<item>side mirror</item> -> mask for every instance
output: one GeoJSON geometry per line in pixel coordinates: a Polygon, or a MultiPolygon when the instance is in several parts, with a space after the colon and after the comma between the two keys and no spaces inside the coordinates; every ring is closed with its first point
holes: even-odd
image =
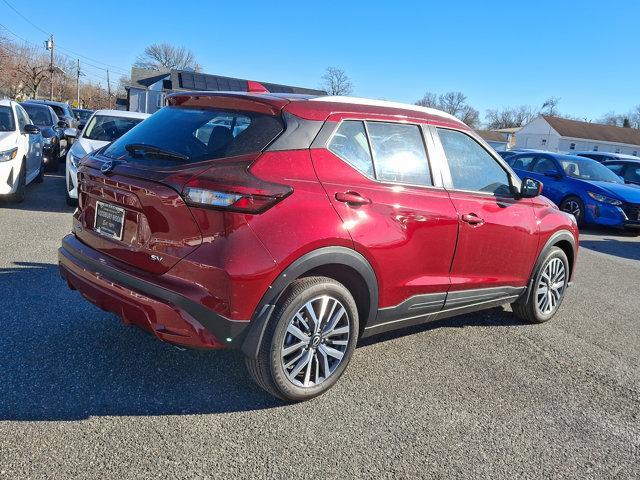
{"type": "Polygon", "coordinates": [[[64,134],[66,137],[73,138],[74,138],[78,136],[78,130],[74,128],[67,128],[64,130],[64,134]]]}
{"type": "Polygon", "coordinates": [[[39,134],[40,132],[40,128],[32,124],[28,124],[24,126],[24,133],[31,134],[39,134]]]}
{"type": "Polygon", "coordinates": [[[77,127],[78,132],[79,131],[82,131],[84,129],[85,125],[84,123],[79,123],[77,127]]]}
{"type": "Polygon", "coordinates": [[[555,170],[548,170],[544,172],[544,174],[545,176],[557,179],[561,178],[561,176],[559,172],[555,170]]]}
{"type": "Polygon", "coordinates": [[[61,128],[68,128],[69,126],[67,122],[63,120],[61,120],[57,122],[57,126],[61,128]]]}
{"type": "Polygon", "coordinates": [[[543,185],[540,181],[530,178],[524,178],[522,181],[520,191],[520,198],[533,198],[538,196],[542,194],[543,185]]]}

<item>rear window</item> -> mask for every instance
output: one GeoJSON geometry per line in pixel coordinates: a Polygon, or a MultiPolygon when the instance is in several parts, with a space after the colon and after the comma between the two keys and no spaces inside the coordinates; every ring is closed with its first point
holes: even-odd
{"type": "Polygon", "coordinates": [[[120,137],[126,133],[143,120],[143,119],[101,115],[94,115],[84,131],[83,137],[92,140],[111,142],[120,137]]]}
{"type": "Polygon", "coordinates": [[[130,163],[168,166],[182,164],[259,152],[268,146],[284,129],[282,122],[278,117],[254,112],[176,107],[167,106],[163,108],[121,137],[104,150],[102,154],[111,158],[125,160],[130,163]]]}
{"type": "Polygon", "coordinates": [[[49,107],[29,104],[22,104],[23,107],[27,112],[33,124],[39,127],[45,127],[52,126],[54,122],[52,122],[49,107]]]}

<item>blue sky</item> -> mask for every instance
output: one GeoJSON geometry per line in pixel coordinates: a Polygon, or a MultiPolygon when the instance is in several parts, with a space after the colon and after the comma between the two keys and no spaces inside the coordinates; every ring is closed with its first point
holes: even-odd
{"type": "MultiPolygon", "coordinates": [[[[551,96],[560,97],[560,111],[574,116],[594,119],[609,111],[625,112],[640,102],[640,70],[639,39],[640,2],[608,0],[509,2],[457,1],[414,2],[402,1],[279,2],[275,1],[164,1],[144,2],[106,0],[76,4],[62,20],[56,20],[52,2],[7,0],[36,26],[55,34],[58,45],[72,56],[71,51],[90,57],[94,66],[110,65],[125,72],[147,44],[164,41],[191,48],[206,72],[317,88],[326,66],[339,66],[352,78],[355,95],[413,103],[427,90],[439,93],[453,90],[465,92],[471,104],[484,115],[485,109],[522,104],[538,105],[551,96]]],[[[0,1],[0,23],[30,41],[41,43],[47,36],[0,1]]],[[[92,78],[104,78],[105,72],[87,65],[92,78]]],[[[54,10],[66,11],[60,3],[54,10]]]]}

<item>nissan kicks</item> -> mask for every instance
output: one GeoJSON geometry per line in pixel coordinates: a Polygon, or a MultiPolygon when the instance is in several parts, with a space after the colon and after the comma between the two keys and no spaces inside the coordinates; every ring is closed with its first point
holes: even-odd
{"type": "Polygon", "coordinates": [[[180,92],[168,96],[168,105],[118,139],[84,158],[78,167],[79,203],[71,231],[58,251],[61,276],[91,302],[175,345],[208,349],[237,348],[244,353],[250,374],[265,391],[290,402],[307,399],[325,392],[341,377],[362,337],[508,303],[525,321],[544,322],[553,317],[560,307],[575,266],[579,235],[574,218],[540,195],[542,184],[534,179],[519,179],[508,164],[465,124],[440,111],[410,105],[343,97],[315,97],[264,93],[180,92]]]}

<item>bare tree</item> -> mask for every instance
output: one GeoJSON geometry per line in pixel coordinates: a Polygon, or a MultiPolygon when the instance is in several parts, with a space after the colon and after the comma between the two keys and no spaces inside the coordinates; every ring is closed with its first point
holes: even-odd
{"type": "Polygon", "coordinates": [[[322,77],[322,82],[321,87],[326,91],[328,95],[337,95],[342,96],[351,94],[353,90],[353,85],[349,78],[343,70],[335,67],[328,67],[322,77]]]}
{"type": "Polygon", "coordinates": [[[495,130],[496,129],[521,127],[528,123],[537,116],[537,112],[534,112],[531,107],[525,105],[510,108],[494,109],[486,110],[485,119],[486,128],[495,130]]]}
{"type": "Polygon", "coordinates": [[[461,92],[449,92],[440,95],[430,92],[426,92],[422,98],[415,102],[416,105],[439,109],[455,116],[472,128],[479,128],[480,120],[479,112],[467,103],[467,97],[461,92]]]}
{"type": "Polygon", "coordinates": [[[560,98],[556,97],[550,97],[543,103],[540,109],[540,114],[544,114],[552,116],[559,116],[557,109],[558,103],[559,105],[560,98]]]}
{"type": "Polygon", "coordinates": [[[613,126],[622,126],[624,122],[624,116],[612,111],[606,113],[601,117],[596,120],[596,122],[601,124],[613,126]]]}
{"type": "Polygon", "coordinates": [[[133,66],[153,70],[165,70],[172,69],[200,71],[201,67],[192,51],[182,46],[178,47],[164,42],[150,45],[145,48],[144,53],[137,58],[133,66]]]}
{"type": "Polygon", "coordinates": [[[20,48],[16,66],[16,74],[20,77],[20,81],[23,85],[23,93],[33,98],[37,98],[38,92],[41,85],[49,82],[50,72],[49,62],[45,55],[34,48],[25,46],[20,48]]]}

